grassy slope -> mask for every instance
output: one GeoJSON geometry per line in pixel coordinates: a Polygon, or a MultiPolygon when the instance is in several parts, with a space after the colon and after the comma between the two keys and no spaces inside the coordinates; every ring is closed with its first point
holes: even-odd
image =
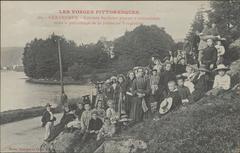
{"type": "Polygon", "coordinates": [[[193,104],[189,106],[184,110],[182,109],[175,112],[170,113],[163,117],[158,121],[152,121],[150,120],[143,123],[135,126],[125,133],[127,135],[131,135],[136,138],[141,139],[148,143],[148,149],[144,152],[150,153],[154,153],[158,152],[165,153],[179,153],[177,152],[186,153],[239,153],[235,151],[238,147],[240,150],[240,96],[233,92],[231,92],[219,97],[206,97],[197,103],[193,104]]]}
{"type": "MultiPolygon", "coordinates": [[[[218,96],[207,96],[195,103],[182,108],[174,112],[172,112],[164,116],[158,121],[153,121],[152,119],[136,125],[130,128],[121,134],[124,136],[132,136],[133,138],[140,139],[146,142],[148,146],[146,150],[141,152],[150,153],[240,153],[240,89],[229,91],[218,96]]],[[[240,60],[239,60],[232,63],[229,73],[233,79],[233,85],[240,81],[240,60]]],[[[95,142],[92,142],[83,147],[79,145],[77,151],[79,153],[92,153],[100,145],[95,142]]]]}

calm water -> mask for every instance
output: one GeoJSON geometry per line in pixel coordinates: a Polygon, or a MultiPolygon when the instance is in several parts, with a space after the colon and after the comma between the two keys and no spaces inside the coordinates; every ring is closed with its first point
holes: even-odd
{"type": "MultiPolygon", "coordinates": [[[[12,110],[22,108],[29,108],[35,106],[44,106],[47,102],[52,103],[56,103],[60,98],[60,86],[58,85],[48,85],[34,84],[26,82],[25,83],[26,78],[27,78],[23,72],[13,72],[10,71],[6,72],[1,72],[1,111],[12,110]]],[[[91,92],[92,87],[88,86],[76,85],[66,85],[65,87],[65,91],[68,96],[68,98],[75,98],[80,97],[83,95],[90,94],[91,92]]]]}

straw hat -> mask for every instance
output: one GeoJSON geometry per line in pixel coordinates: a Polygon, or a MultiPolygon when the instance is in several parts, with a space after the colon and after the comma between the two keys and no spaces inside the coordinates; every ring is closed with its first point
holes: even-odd
{"type": "Polygon", "coordinates": [[[197,69],[200,71],[206,72],[210,72],[209,69],[208,70],[206,65],[199,65],[201,66],[197,69]]]}
{"type": "Polygon", "coordinates": [[[110,78],[109,80],[108,78],[105,82],[106,84],[110,84],[111,82],[110,78]]]}
{"type": "Polygon", "coordinates": [[[225,70],[226,71],[231,69],[227,67],[223,64],[219,64],[218,66],[217,64],[217,68],[213,70],[216,71],[221,70],[225,70]]]}
{"type": "Polygon", "coordinates": [[[197,70],[198,68],[197,64],[191,65],[192,64],[187,64],[187,67],[191,67],[192,69],[197,70]]]}
{"type": "Polygon", "coordinates": [[[170,111],[171,108],[173,104],[173,98],[169,97],[171,98],[167,98],[162,101],[160,105],[159,112],[159,113],[163,115],[164,114],[165,114],[170,111]]]}
{"type": "Polygon", "coordinates": [[[112,80],[117,80],[117,77],[115,76],[113,76],[109,79],[112,80]]]}
{"type": "Polygon", "coordinates": [[[128,70],[127,76],[131,75],[129,74],[131,73],[135,74],[134,73],[133,69],[132,71],[131,69],[129,72],[128,70]]]}
{"type": "Polygon", "coordinates": [[[46,107],[50,107],[53,106],[49,103],[48,103],[44,106],[46,107]]]}
{"type": "Polygon", "coordinates": [[[126,77],[122,74],[120,74],[116,77],[118,78],[122,77],[125,81],[126,79],[126,77]]]}
{"type": "Polygon", "coordinates": [[[124,114],[122,114],[120,118],[119,122],[127,122],[132,120],[128,118],[128,115],[124,114]]]}
{"type": "Polygon", "coordinates": [[[186,77],[181,74],[177,75],[176,74],[176,78],[177,80],[182,79],[184,80],[188,77],[186,77]]]}

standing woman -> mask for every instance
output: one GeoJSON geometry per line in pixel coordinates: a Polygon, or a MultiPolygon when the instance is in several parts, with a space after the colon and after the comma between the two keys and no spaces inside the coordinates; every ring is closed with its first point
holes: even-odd
{"type": "Polygon", "coordinates": [[[135,80],[135,75],[133,71],[129,71],[127,75],[126,86],[126,98],[125,107],[126,113],[129,117],[130,114],[132,99],[133,94],[132,93],[133,89],[132,89],[134,78],[135,80]]]}
{"type": "Polygon", "coordinates": [[[157,70],[158,75],[160,76],[162,71],[163,66],[160,60],[161,59],[155,59],[155,67],[154,65],[153,69],[157,70]]]}
{"type": "Polygon", "coordinates": [[[125,108],[126,92],[126,80],[124,75],[122,74],[121,73],[118,77],[118,84],[117,88],[119,96],[118,103],[118,107],[117,111],[119,115],[119,118],[122,113],[126,113],[125,108]]]}
{"type": "Polygon", "coordinates": [[[138,74],[136,78],[133,82],[132,91],[133,95],[131,108],[130,117],[134,122],[138,122],[143,120],[143,116],[146,114],[148,114],[149,109],[147,106],[147,96],[149,95],[150,89],[149,85],[149,81],[145,80],[144,75],[143,68],[139,67],[137,73],[138,74]]]}
{"type": "Polygon", "coordinates": [[[112,97],[114,98],[112,98],[114,102],[115,110],[117,113],[118,107],[119,93],[118,88],[119,90],[118,86],[117,77],[116,76],[112,76],[111,79],[112,83],[111,87],[112,93],[112,97]]]}

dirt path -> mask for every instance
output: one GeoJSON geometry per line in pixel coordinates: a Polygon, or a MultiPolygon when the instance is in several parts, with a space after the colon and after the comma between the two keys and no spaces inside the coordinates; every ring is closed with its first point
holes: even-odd
{"type": "MultiPolygon", "coordinates": [[[[39,152],[40,145],[42,144],[45,131],[45,130],[46,129],[41,127],[41,117],[35,117],[37,118],[29,119],[12,123],[5,124],[0,126],[1,130],[1,152],[39,152]]],[[[58,121],[54,124],[57,124],[60,119],[62,115],[63,114],[59,114],[55,115],[58,121]]]]}

